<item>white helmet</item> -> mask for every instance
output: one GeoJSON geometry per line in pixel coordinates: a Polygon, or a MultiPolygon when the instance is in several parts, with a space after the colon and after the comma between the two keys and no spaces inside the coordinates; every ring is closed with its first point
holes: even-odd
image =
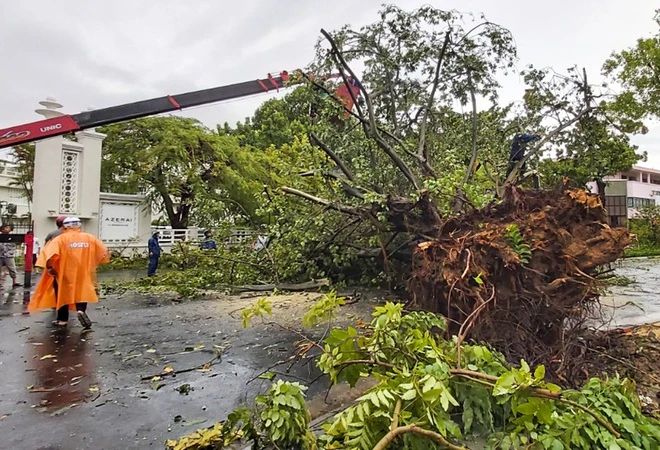
{"type": "Polygon", "coordinates": [[[72,216],[68,217],[64,220],[63,225],[66,228],[80,228],[82,224],[81,223],[81,219],[76,216],[72,216]]]}

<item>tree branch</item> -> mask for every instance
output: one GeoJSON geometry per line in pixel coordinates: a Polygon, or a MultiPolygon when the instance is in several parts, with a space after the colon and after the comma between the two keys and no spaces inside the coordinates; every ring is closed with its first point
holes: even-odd
{"type": "Polygon", "coordinates": [[[309,136],[311,141],[327,154],[335,163],[344,174],[349,181],[354,181],[354,176],[350,170],[339,156],[326,145],[314,132],[310,132],[309,136]]]}
{"type": "MultiPolygon", "coordinates": [[[[369,125],[369,121],[360,115],[356,113],[351,109],[347,108],[345,104],[332,92],[322,85],[313,80],[306,74],[301,72],[302,77],[306,79],[312,85],[320,89],[332,99],[336,103],[342,107],[346,113],[357,119],[362,125],[369,125]]],[[[382,127],[377,127],[378,131],[390,138],[404,149],[408,155],[416,159],[417,159],[417,155],[413,152],[406,148],[405,144],[397,137],[382,127]]],[[[426,170],[428,170],[430,175],[434,177],[436,176],[435,172],[431,166],[427,164],[426,170]]],[[[382,193],[380,188],[377,186],[373,186],[373,189],[380,193],[382,193]]],[[[417,114],[418,115],[423,109],[421,107],[417,114]]],[[[368,137],[368,133],[366,130],[365,133],[368,137]]]]}
{"type": "MultiPolygon", "coordinates": [[[[617,438],[620,438],[620,434],[608,421],[603,418],[596,412],[583,405],[568,399],[562,397],[562,391],[554,392],[547,389],[537,388],[529,388],[529,395],[554,400],[577,408],[592,416],[600,424],[604,427],[617,438]]],[[[500,378],[497,376],[475,371],[463,369],[450,369],[449,373],[453,376],[460,376],[473,381],[483,382],[492,387],[500,378]]],[[[387,368],[391,370],[402,370],[397,366],[376,360],[354,360],[350,361],[344,361],[334,366],[341,367],[354,364],[362,364],[387,368]]]]}
{"type": "MultiPolygon", "coordinates": [[[[420,190],[420,184],[410,169],[393,148],[381,137],[376,124],[375,116],[372,102],[370,96],[354,72],[347,63],[334,40],[327,31],[321,28],[321,32],[331,45],[332,51],[337,60],[340,72],[346,84],[348,80],[343,72],[344,69],[357,82],[358,86],[364,97],[368,112],[369,131],[368,136],[374,139],[381,149],[387,154],[397,167],[416,189],[420,190]]],[[[348,90],[352,98],[356,101],[355,97],[350,88],[348,90]]]]}
{"type": "Polygon", "coordinates": [[[438,443],[451,450],[469,450],[469,448],[464,446],[458,446],[451,443],[440,434],[432,431],[421,428],[414,424],[405,426],[397,427],[386,434],[377,444],[372,450],[383,450],[395,439],[399,436],[404,434],[411,433],[419,435],[430,439],[438,443]]]}
{"type": "Polygon", "coordinates": [[[292,188],[284,186],[280,189],[286,193],[298,196],[305,199],[343,213],[355,216],[362,217],[362,212],[360,209],[340,204],[335,204],[330,201],[329,200],[314,196],[308,193],[292,188]]]}
{"type": "Polygon", "coordinates": [[[439,54],[439,58],[436,67],[431,92],[427,103],[425,107],[421,109],[424,113],[420,127],[420,133],[419,144],[417,154],[419,161],[424,164],[428,159],[428,153],[426,150],[425,142],[427,126],[429,111],[432,107],[434,98],[439,82],[439,78],[443,61],[450,39],[450,32],[447,31],[444,42],[439,54]]]}
{"type": "Polygon", "coordinates": [[[464,179],[464,184],[468,183],[474,171],[477,158],[477,148],[478,126],[478,119],[476,98],[475,89],[472,80],[471,71],[468,70],[467,77],[472,107],[472,145],[471,158],[464,179]]]}
{"type": "MultiPolygon", "coordinates": [[[[346,179],[339,174],[335,172],[328,172],[326,171],[321,173],[324,177],[333,179],[338,181],[342,184],[342,189],[345,193],[349,195],[363,200],[365,190],[359,187],[354,186],[347,182],[346,179]]],[[[315,171],[307,171],[300,174],[301,177],[307,177],[316,175],[318,173],[315,171]]]]}

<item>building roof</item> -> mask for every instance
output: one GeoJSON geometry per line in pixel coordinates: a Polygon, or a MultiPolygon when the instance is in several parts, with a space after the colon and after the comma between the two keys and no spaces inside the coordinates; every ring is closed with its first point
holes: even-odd
{"type": "Polygon", "coordinates": [[[659,175],[660,175],[660,170],[658,169],[649,168],[640,166],[633,166],[632,169],[634,171],[638,171],[656,174],[659,175]]]}

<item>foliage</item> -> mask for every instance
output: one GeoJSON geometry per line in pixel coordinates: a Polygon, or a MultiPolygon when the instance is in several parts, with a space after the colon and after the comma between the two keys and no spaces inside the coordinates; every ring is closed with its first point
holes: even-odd
{"type": "Polygon", "coordinates": [[[235,136],[241,146],[252,148],[256,151],[263,151],[272,147],[277,148],[293,144],[295,139],[305,135],[310,128],[312,120],[309,114],[309,105],[317,100],[317,96],[307,84],[293,88],[282,99],[270,99],[264,102],[255,112],[251,118],[246,118],[244,122],[240,122],[233,128],[226,123],[221,127],[217,127],[218,134],[235,136]]]}
{"type": "MultiPolygon", "coordinates": [[[[539,169],[544,186],[552,188],[565,184],[564,178],[568,178],[573,186],[582,188],[589,182],[594,181],[600,184],[605,176],[628,170],[641,159],[645,158],[645,154],[636,154],[637,147],[631,144],[628,133],[636,131],[614,107],[614,99],[605,86],[596,86],[589,82],[586,71],[580,71],[575,67],[569,68],[566,75],[558,74],[551,69],[538,69],[531,66],[523,72],[527,87],[524,100],[524,115],[530,127],[549,137],[554,122],[567,125],[547,140],[546,149],[553,149],[552,158],[543,159],[533,165],[539,169]]],[[[541,155],[534,157],[538,161],[541,155]]],[[[599,188],[604,189],[602,183],[599,188]]]]}
{"type": "Polygon", "coordinates": [[[336,308],[345,304],[345,298],[338,296],[334,290],[332,290],[310,308],[305,314],[302,319],[302,323],[303,327],[309,329],[321,322],[331,322],[335,317],[335,312],[336,308]]]}
{"type": "Polygon", "coordinates": [[[635,218],[630,220],[630,225],[631,231],[635,234],[638,245],[644,247],[656,247],[660,246],[660,206],[656,205],[649,205],[639,209],[635,218]]]}
{"type": "Polygon", "coordinates": [[[621,85],[623,89],[616,97],[615,109],[628,119],[631,125],[645,132],[646,128],[639,122],[645,118],[656,118],[660,117],[660,59],[660,10],[657,10],[654,19],[659,29],[652,37],[638,39],[635,46],[612,54],[603,67],[603,72],[615,82],[621,85]]]}
{"type": "MultiPolygon", "coordinates": [[[[421,434],[407,433],[395,439],[396,448],[424,449],[433,448],[462,448],[453,443],[472,433],[488,437],[489,448],[572,449],[614,448],[621,449],[653,449],[660,445],[660,422],[642,414],[633,382],[616,378],[601,380],[593,377],[581,390],[565,390],[547,381],[544,366],[532,368],[523,360],[518,368],[510,366],[500,354],[481,344],[459,345],[456,338],[445,340],[437,333],[445,328],[444,318],[421,312],[404,313],[402,304],[387,303],[376,308],[370,325],[361,333],[352,327],[332,330],[324,341],[324,349],[317,362],[320,369],[329,375],[333,383],[347,381],[353,386],[360,377],[373,376],[379,383],[325,425],[323,434],[315,441],[320,449],[371,449],[388,439],[390,430],[413,426],[433,434],[433,442],[421,434]]],[[[304,444],[313,449],[311,434],[298,427],[296,434],[291,429],[308,422],[299,387],[277,380],[269,390],[269,397],[260,401],[260,418],[271,424],[262,430],[262,435],[280,430],[278,437],[286,436],[310,439],[304,444]],[[274,420],[280,421],[283,403],[290,413],[287,428],[272,427],[274,420]],[[286,393],[289,399],[274,400],[286,393]]]]}
{"type": "MultiPolygon", "coordinates": [[[[154,277],[139,278],[133,281],[105,282],[103,287],[107,291],[120,292],[130,290],[141,292],[175,292],[182,298],[194,298],[204,295],[204,291],[211,290],[224,289],[229,286],[254,283],[261,279],[269,279],[273,277],[273,268],[267,254],[254,252],[248,245],[228,246],[219,246],[217,251],[203,251],[196,245],[180,243],[170,254],[163,254],[159,262],[160,268],[154,277]]],[[[130,258],[117,258],[114,267],[119,269],[134,268],[146,268],[146,258],[138,256],[130,258]]]]}
{"type": "Polygon", "coordinates": [[[624,287],[636,283],[636,279],[634,278],[621,275],[622,276],[616,276],[604,279],[604,284],[611,286],[622,286],[624,287]]]}
{"type": "Polygon", "coordinates": [[[108,135],[104,142],[102,168],[102,190],[120,193],[144,193],[156,210],[165,214],[173,228],[184,228],[193,223],[208,227],[222,220],[252,221],[257,205],[258,193],[269,178],[263,167],[247,149],[240,147],[234,138],[220,135],[205,128],[197,120],[177,117],[158,117],[143,119],[106,126],[98,129],[108,135]]]}
{"type": "Polygon", "coordinates": [[[639,245],[633,245],[625,250],[625,257],[649,257],[660,256],[660,248],[656,247],[643,246],[639,245]]]}
{"type": "Polygon", "coordinates": [[[16,164],[17,173],[9,183],[12,186],[17,186],[21,188],[25,194],[29,205],[31,205],[33,201],[34,164],[35,158],[35,145],[31,143],[18,145],[11,148],[11,154],[12,158],[16,164]]]}
{"type": "Polygon", "coordinates": [[[262,430],[270,441],[278,448],[287,448],[294,446],[307,450],[316,450],[316,438],[309,428],[310,416],[305,404],[304,392],[307,388],[296,382],[287,382],[278,380],[271,385],[268,394],[256,397],[256,403],[261,409],[260,417],[262,430]]]}
{"type": "Polygon", "coordinates": [[[241,315],[242,321],[241,323],[243,328],[249,327],[253,318],[257,317],[261,317],[272,314],[272,303],[267,300],[267,297],[261,297],[256,303],[249,307],[245,308],[241,311],[241,315]]]}
{"type": "MultiPolygon", "coordinates": [[[[357,30],[347,26],[331,34],[347,64],[364,66],[360,80],[362,88],[361,101],[357,108],[357,114],[372,124],[362,130],[354,122],[350,138],[344,129],[322,131],[321,138],[341,157],[345,157],[354,170],[357,183],[363,186],[376,185],[388,193],[409,194],[411,188],[421,188],[415,180],[418,173],[436,179],[435,173],[454,173],[445,164],[445,150],[461,160],[463,176],[472,150],[471,135],[472,120],[469,114],[457,114],[453,109],[456,104],[468,105],[471,93],[495,100],[497,96],[497,74],[512,68],[516,55],[513,39],[507,30],[479,16],[425,6],[412,11],[405,11],[395,5],[385,5],[378,20],[357,30]],[[397,154],[409,168],[395,160],[397,154]],[[416,173],[406,174],[406,169],[416,173]]],[[[342,68],[337,56],[320,44],[317,48],[317,58],[312,67],[315,73],[327,73],[342,68]]],[[[444,193],[450,195],[465,181],[444,193]]]]}
{"type": "Polygon", "coordinates": [[[252,422],[251,411],[244,409],[237,409],[230,413],[226,421],[216,424],[212,427],[207,429],[203,429],[177,440],[167,440],[166,444],[167,450],[200,450],[212,448],[225,448],[235,442],[245,438],[250,439],[255,439],[257,434],[253,427],[252,422]]]}
{"type": "Polygon", "coordinates": [[[507,238],[512,248],[520,258],[521,263],[525,264],[528,263],[532,255],[531,249],[529,245],[524,242],[524,238],[517,224],[511,224],[506,227],[507,233],[507,238]]]}

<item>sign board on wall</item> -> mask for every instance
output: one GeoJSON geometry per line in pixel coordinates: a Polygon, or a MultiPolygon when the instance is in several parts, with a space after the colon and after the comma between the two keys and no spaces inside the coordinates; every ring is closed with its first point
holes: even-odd
{"type": "Polygon", "coordinates": [[[138,238],[139,204],[131,203],[107,202],[101,202],[100,221],[100,239],[105,242],[127,241],[138,238]]]}

